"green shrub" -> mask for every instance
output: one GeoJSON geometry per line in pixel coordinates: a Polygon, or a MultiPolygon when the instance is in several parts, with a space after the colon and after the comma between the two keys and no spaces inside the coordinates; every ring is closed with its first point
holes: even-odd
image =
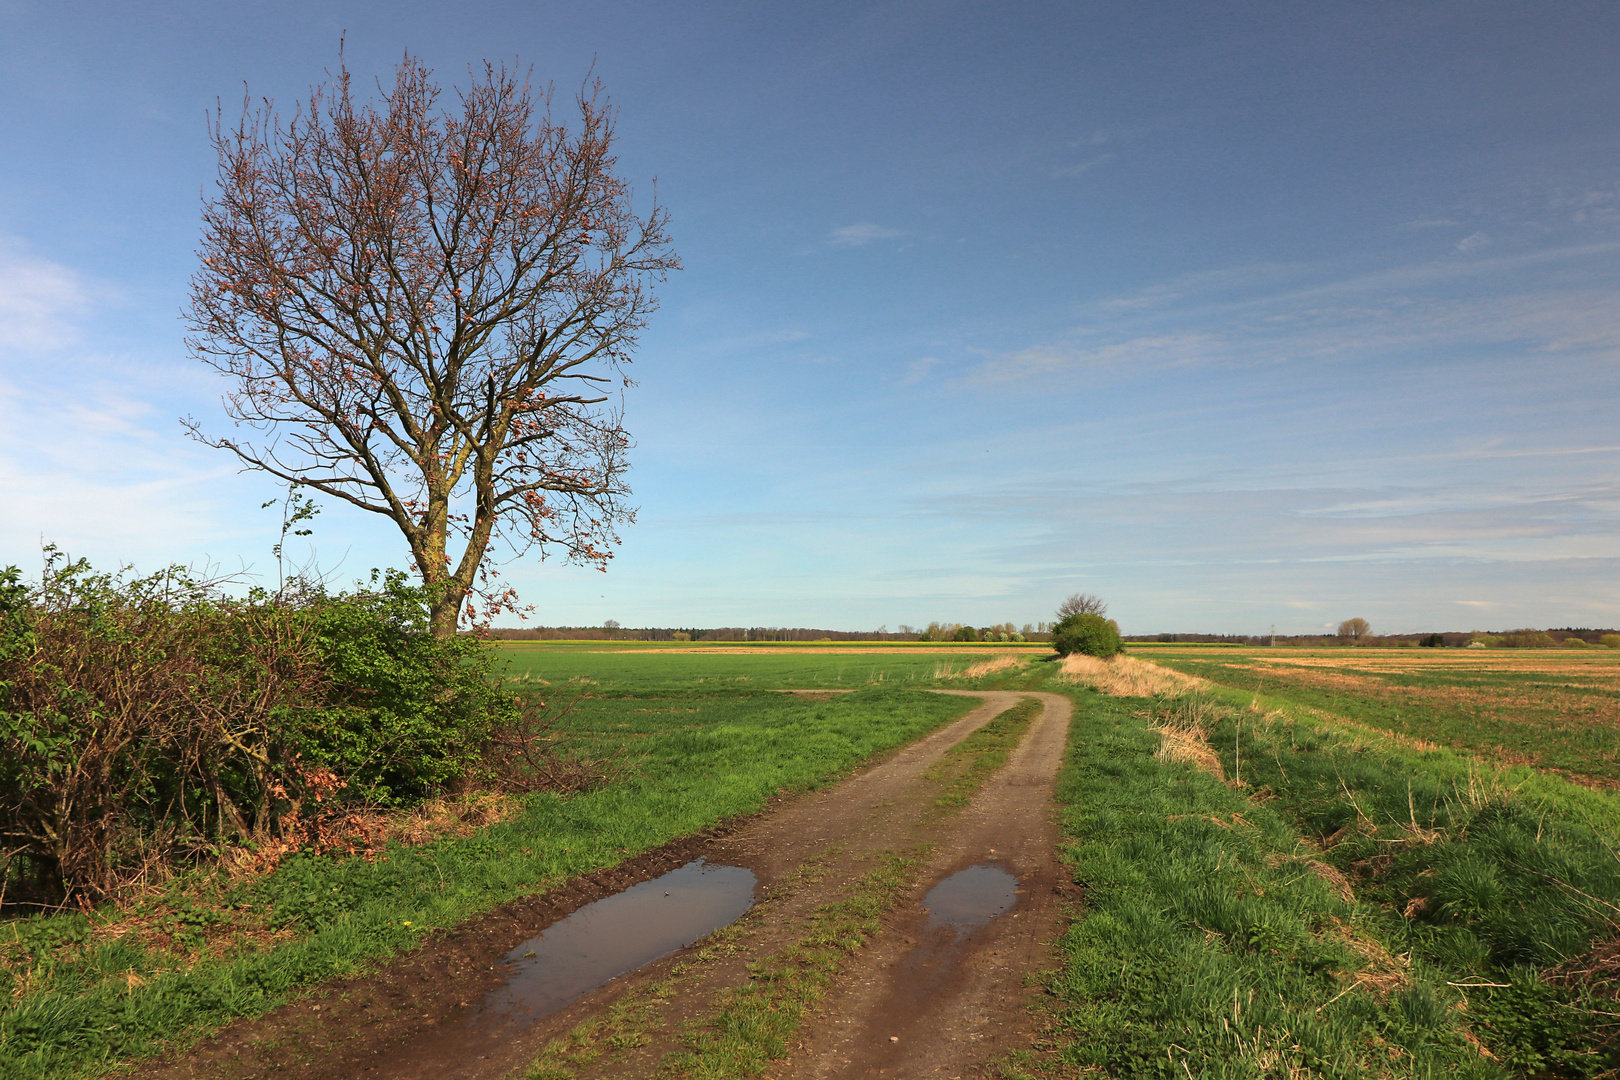
{"type": "Polygon", "coordinates": [[[1620,634],[1604,634],[1600,638],[1600,645],[1613,649],[1620,649],[1620,634]]]}
{"type": "Polygon", "coordinates": [[[1117,624],[1099,615],[1079,613],[1066,616],[1053,626],[1052,645],[1061,657],[1077,653],[1107,658],[1124,651],[1117,624]]]}
{"type": "Polygon", "coordinates": [[[1545,632],[1526,628],[1511,631],[1500,636],[1500,646],[1507,648],[1553,648],[1560,644],[1545,632]]]}
{"type": "Polygon", "coordinates": [[[350,801],[397,806],[432,795],[470,773],[480,761],[493,726],[513,723],[518,712],[515,696],[498,688],[491,670],[493,655],[468,636],[440,640],[430,633],[428,590],[410,584],[402,572],[373,575],[370,588],[335,597],[316,597],[309,602],[319,654],[329,676],[328,708],[305,712],[289,735],[297,740],[293,749],[312,765],[330,770],[346,782],[350,801]]]}
{"type": "Polygon", "coordinates": [[[964,642],[975,642],[980,639],[976,630],[970,626],[965,625],[958,628],[953,637],[953,641],[964,642]]]}
{"type": "Polygon", "coordinates": [[[495,726],[515,722],[519,704],[489,680],[489,657],[472,640],[438,640],[428,633],[428,597],[395,572],[350,595],[330,596],[319,590],[234,598],[174,567],[146,577],[102,573],[49,549],[41,584],[25,587],[15,567],[0,573],[0,835],[8,852],[0,866],[0,880],[46,900],[109,896],[157,867],[208,856],[229,845],[293,839],[316,804],[400,805],[438,792],[475,767],[495,726]]]}

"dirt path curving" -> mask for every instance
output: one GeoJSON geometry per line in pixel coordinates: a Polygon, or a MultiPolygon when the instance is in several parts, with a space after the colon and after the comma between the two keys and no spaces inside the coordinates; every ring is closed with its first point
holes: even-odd
{"type": "MultiPolygon", "coordinates": [[[[1053,703],[991,786],[962,813],[942,821],[933,804],[941,786],[924,775],[956,744],[1028,695],[995,691],[939,691],[983,699],[969,714],[836,785],[790,801],[731,832],[688,838],[542,897],[520,902],[450,932],[375,974],[328,984],[314,994],[254,1020],[236,1022],[191,1050],[138,1065],[135,1075],[160,1080],[273,1077],[291,1080],[350,1080],[356,1078],[497,1080],[524,1068],[553,1041],[690,967],[690,949],[620,977],[539,1020],[483,1007],[505,980],[503,960],[514,946],[581,906],[696,859],[750,869],[757,878],[755,909],[738,924],[735,947],[686,973],[676,995],[658,1000],[655,1020],[632,1044],[574,1068],[575,1075],[652,1076],[665,1052],[682,1047],[687,1028],[709,1014],[717,992],[748,982],[750,961],[790,946],[808,913],[836,898],[878,854],[935,845],[938,859],[977,858],[989,826],[983,796],[1003,785],[1003,777],[1023,776],[1030,746],[1062,738],[1053,703]],[[958,844],[950,837],[966,828],[972,842],[958,844]]],[[[1009,865],[1043,893],[1051,890],[1033,858],[1009,855],[1009,865]]],[[[1028,889],[1003,925],[1033,923],[1034,896],[1028,889]]],[[[1015,949],[985,969],[1024,971],[1028,957],[1015,949]]],[[[969,953],[983,955],[976,938],[969,953]]],[[[963,970],[985,966],[975,958],[963,970]]],[[[1002,942],[999,931],[983,940],[1002,942]]]]}

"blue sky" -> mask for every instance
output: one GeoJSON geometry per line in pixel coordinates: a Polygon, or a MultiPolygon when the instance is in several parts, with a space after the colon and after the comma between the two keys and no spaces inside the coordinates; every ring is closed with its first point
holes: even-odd
{"type": "MultiPolygon", "coordinates": [[[[940,620],[1036,622],[1073,590],[1101,593],[1126,630],[1312,631],[1357,614],[1384,631],[1620,623],[1620,10],[1611,4],[829,4],[0,3],[0,562],[36,566],[41,537],[104,564],[189,562],[266,572],[279,519],[258,507],[276,488],[182,436],[182,414],[220,425],[220,380],[185,355],[180,317],[198,238],[200,197],[214,176],[203,124],[217,98],[236,108],[246,88],[288,107],[335,65],[340,35],[361,78],[385,77],[408,48],[452,85],[482,59],[516,58],[567,95],[594,65],[618,108],[622,171],[668,206],[684,270],[670,278],[638,353],[628,410],[639,515],[609,573],[535,560],[505,568],[544,623],[873,627],[940,620]]],[[[387,523],[333,507],[317,521],[317,555],[342,578],[406,560],[387,523]]]]}

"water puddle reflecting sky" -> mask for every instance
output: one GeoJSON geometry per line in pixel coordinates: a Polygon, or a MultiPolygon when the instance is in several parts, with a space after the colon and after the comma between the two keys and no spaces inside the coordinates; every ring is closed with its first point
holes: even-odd
{"type": "Polygon", "coordinates": [[[947,926],[963,934],[986,924],[1012,907],[1016,902],[1018,881],[1009,871],[995,864],[979,864],[950,875],[928,892],[923,902],[930,927],[947,926]]]}
{"type": "Polygon", "coordinates": [[[512,950],[506,958],[512,969],[507,981],[486,998],[468,1021],[474,1024],[495,1014],[531,1020],[553,1012],[618,975],[630,972],[696,941],[739,918],[752,905],[755,874],[746,868],[709,865],[702,858],[671,872],[585,906],[512,950]]]}

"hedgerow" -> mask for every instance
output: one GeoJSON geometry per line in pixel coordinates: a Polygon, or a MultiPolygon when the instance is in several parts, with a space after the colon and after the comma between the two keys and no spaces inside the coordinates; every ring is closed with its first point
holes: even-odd
{"type": "Polygon", "coordinates": [[[369,586],[336,596],[315,587],[233,596],[174,567],[147,576],[101,572],[50,549],[39,583],[25,584],[15,566],[0,573],[0,900],[52,903],[106,898],[182,863],[216,856],[227,848],[281,842],[319,806],[402,806],[442,791],[479,767],[493,731],[517,723],[521,704],[491,679],[489,654],[468,638],[439,639],[428,632],[429,597],[398,573],[374,574],[369,586]]]}

